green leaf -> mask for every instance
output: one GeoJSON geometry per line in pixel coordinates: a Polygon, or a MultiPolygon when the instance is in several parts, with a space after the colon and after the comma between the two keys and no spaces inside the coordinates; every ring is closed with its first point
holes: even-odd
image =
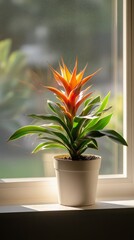
{"type": "Polygon", "coordinates": [[[86,151],[86,149],[91,148],[98,150],[98,145],[96,140],[94,139],[87,139],[83,140],[83,142],[79,149],[79,151],[77,152],[79,155],[86,151]]]}
{"type": "Polygon", "coordinates": [[[62,145],[66,147],[65,148],[69,150],[71,148],[67,147],[69,146],[67,145],[63,142],[61,141],[63,140],[60,140],[54,137],[50,137],[46,136],[44,137],[40,137],[40,139],[45,140],[50,140],[51,141],[62,145]]]}
{"type": "Polygon", "coordinates": [[[60,103],[56,103],[49,100],[48,101],[48,105],[51,110],[57,115],[66,126],[66,129],[68,129],[72,128],[72,126],[70,122],[70,120],[64,111],[63,112],[62,105],[60,103]]]}
{"type": "Polygon", "coordinates": [[[108,103],[110,95],[110,91],[105,97],[102,102],[100,107],[97,112],[97,113],[101,113],[105,108],[108,103]]]}
{"type": "Polygon", "coordinates": [[[123,145],[128,146],[127,142],[126,141],[120,134],[113,130],[104,130],[100,131],[93,131],[89,132],[87,136],[94,138],[97,138],[105,136],[109,137],[110,139],[118,143],[123,145]]]}
{"type": "MultiPolygon", "coordinates": [[[[67,149],[72,149],[72,145],[71,144],[67,138],[63,133],[58,132],[46,129],[43,127],[31,125],[27,125],[29,126],[25,126],[17,130],[9,139],[9,141],[12,140],[14,140],[25,136],[31,134],[38,134],[36,135],[41,136],[42,132],[44,134],[46,133],[52,135],[53,135],[59,138],[64,146],[66,146],[67,149]]],[[[46,138],[44,135],[44,139],[47,139],[47,135],[46,138]]]]}
{"type": "Polygon", "coordinates": [[[81,137],[84,136],[86,136],[90,131],[99,130],[103,129],[109,122],[111,118],[112,114],[109,115],[99,120],[100,117],[97,118],[90,121],[88,122],[90,123],[85,123],[85,125],[83,125],[83,131],[81,133],[81,137]]]}
{"type": "Polygon", "coordinates": [[[96,140],[92,138],[90,138],[91,140],[91,142],[89,142],[88,147],[89,148],[93,148],[98,150],[98,144],[96,140]],[[91,146],[92,146],[93,147],[91,147],[91,146]]]}
{"type": "Polygon", "coordinates": [[[43,150],[44,144],[46,143],[41,143],[37,145],[32,152],[32,153],[36,153],[41,150],[43,150]]]}
{"type": "Polygon", "coordinates": [[[86,120],[85,118],[74,118],[72,132],[71,130],[71,134],[73,137],[74,142],[77,137],[78,137],[80,130],[81,129],[83,124],[86,120]]]}
{"type": "Polygon", "coordinates": [[[94,105],[95,104],[100,102],[100,96],[98,96],[94,98],[93,97],[89,98],[86,100],[85,99],[84,105],[86,106],[92,104],[94,105]]]}
{"type": "Polygon", "coordinates": [[[54,121],[60,124],[66,132],[71,142],[72,141],[73,141],[72,137],[70,133],[70,131],[68,127],[66,125],[59,117],[49,114],[45,115],[40,115],[33,114],[29,115],[30,117],[39,119],[43,120],[54,121]]]}
{"type": "Polygon", "coordinates": [[[88,114],[93,115],[95,113],[95,109],[99,106],[97,103],[96,105],[92,105],[86,106],[80,115],[81,116],[86,116],[87,114],[90,115],[88,114]]]}
{"type": "Polygon", "coordinates": [[[9,141],[12,140],[14,140],[22,137],[29,134],[38,134],[47,132],[48,134],[48,131],[42,127],[38,126],[30,125],[28,125],[20,128],[16,131],[15,132],[9,139],[9,141]]]}
{"type": "Polygon", "coordinates": [[[85,136],[95,138],[103,137],[105,134],[102,134],[101,131],[96,131],[98,130],[94,131],[96,130],[93,131],[93,130],[89,132],[87,132],[89,133],[85,136]]]}
{"type": "Polygon", "coordinates": [[[92,111],[100,105],[97,103],[100,103],[100,96],[98,96],[96,97],[92,100],[91,99],[87,99],[85,102],[85,107],[81,113],[80,116],[83,116],[88,114],[92,112],[94,112],[92,111]]]}
{"type": "Polygon", "coordinates": [[[63,120],[64,122],[64,115],[62,110],[60,106],[56,103],[49,100],[47,102],[49,107],[55,114],[59,116],[59,118],[63,120]]]}
{"type": "Polygon", "coordinates": [[[85,130],[86,127],[90,121],[98,119],[98,117],[89,115],[87,116],[80,116],[80,117],[78,116],[74,118],[73,127],[73,128],[71,132],[72,135],[74,140],[81,134],[82,137],[83,135],[83,134],[85,131],[82,131],[82,128],[84,128],[84,130],[85,130]]]}
{"type": "Polygon", "coordinates": [[[90,103],[90,105],[93,105],[97,103],[100,103],[100,99],[101,100],[100,96],[98,96],[94,98],[90,103]]]}
{"type": "Polygon", "coordinates": [[[89,129],[91,129],[98,121],[100,117],[96,117],[98,118],[93,119],[90,121],[88,122],[90,123],[86,123],[83,127],[84,127],[84,132],[89,131],[89,129]]]}
{"type": "Polygon", "coordinates": [[[51,131],[52,133],[60,139],[68,146],[71,148],[71,144],[67,138],[63,133],[51,131]]]}
{"type": "Polygon", "coordinates": [[[87,121],[90,121],[88,120],[99,118],[95,116],[88,116],[86,119],[86,116],[82,116],[80,117],[78,116],[74,118],[73,124],[73,128],[71,132],[72,135],[74,140],[79,136],[82,128],[84,124],[87,125],[87,121]]]}
{"type": "Polygon", "coordinates": [[[0,62],[6,62],[8,58],[10,52],[11,46],[11,39],[5,39],[7,40],[0,41],[0,62]]]}
{"type": "Polygon", "coordinates": [[[52,137],[47,136],[43,137],[42,136],[38,139],[47,140],[49,140],[55,142],[62,144],[63,144],[63,142],[52,136],[52,137]]]}
{"type": "Polygon", "coordinates": [[[90,119],[90,120],[98,118],[99,117],[94,115],[88,114],[90,115],[82,116],[77,116],[73,119],[76,121],[79,121],[81,119],[90,119]]]}
{"type": "MultiPolygon", "coordinates": [[[[72,147],[72,146],[69,140],[64,134],[64,133],[59,132],[46,129],[45,128],[46,133],[51,134],[49,135],[53,135],[57,137],[59,137],[57,138],[61,140],[61,141],[66,147],[71,149],[72,147]]],[[[47,135],[45,138],[44,136],[44,139],[48,139],[47,135]]]]}
{"type": "Polygon", "coordinates": [[[63,132],[63,128],[59,125],[56,125],[52,123],[48,124],[43,124],[42,126],[46,128],[53,129],[55,129],[59,131],[63,132]]]}
{"type": "Polygon", "coordinates": [[[41,150],[49,149],[50,147],[50,149],[53,148],[61,148],[65,149],[65,147],[61,144],[53,142],[44,142],[46,143],[41,143],[36,146],[36,147],[32,152],[32,153],[36,153],[41,150]]]}
{"type": "Polygon", "coordinates": [[[104,130],[100,132],[114,141],[118,143],[123,145],[128,146],[127,142],[126,141],[119,133],[114,130],[104,130]]]}
{"type": "Polygon", "coordinates": [[[89,128],[89,130],[92,130],[90,131],[95,130],[100,130],[104,128],[109,122],[111,120],[112,114],[109,115],[100,119],[96,124],[89,128]]]}
{"type": "MultiPolygon", "coordinates": [[[[98,149],[98,145],[96,140],[92,138],[87,138],[89,137],[85,138],[78,139],[77,147],[78,149],[76,150],[78,150],[86,146],[87,146],[88,148],[89,144],[91,144],[91,143],[95,145],[96,149],[98,149]]],[[[76,141],[77,143],[77,140],[76,141]]]]}

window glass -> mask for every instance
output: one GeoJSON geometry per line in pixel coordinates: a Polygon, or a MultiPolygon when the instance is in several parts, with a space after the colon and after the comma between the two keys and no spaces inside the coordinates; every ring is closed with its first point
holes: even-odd
{"type": "MultiPolygon", "coordinates": [[[[52,75],[48,69],[50,63],[54,68],[58,68],[58,63],[62,56],[67,65],[72,69],[77,56],[79,63],[79,71],[88,63],[86,74],[89,74],[101,67],[102,69],[90,82],[95,93],[104,96],[111,90],[111,104],[113,107],[114,116],[111,123],[112,128],[122,133],[123,119],[122,105],[123,99],[122,91],[123,87],[122,60],[122,42],[123,36],[122,27],[123,23],[122,18],[122,0],[117,1],[115,0],[61,0],[37,0],[0,0],[0,40],[8,40],[1,45],[0,68],[0,161],[0,178],[31,177],[54,176],[53,165],[51,159],[54,152],[41,152],[34,155],[30,153],[35,146],[36,138],[26,137],[17,141],[6,143],[9,136],[19,127],[33,122],[26,114],[37,113],[43,113],[47,112],[46,100],[52,96],[43,87],[43,85],[56,84],[53,80],[52,75]]],[[[101,138],[99,142],[99,149],[97,153],[102,156],[101,174],[115,174],[123,172],[123,149],[109,140],[101,138]]],[[[94,153],[90,149],[89,152],[94,153]]]]}

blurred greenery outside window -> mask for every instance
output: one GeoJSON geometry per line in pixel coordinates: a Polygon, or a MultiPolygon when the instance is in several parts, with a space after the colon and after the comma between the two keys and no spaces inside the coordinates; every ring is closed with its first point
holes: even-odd
{"type": "MultiPolygon", "coordinates": [[[[123,13],[123,0],[65,0],[49,0],[1,0],[0,5],[0,107],[0,178],[33,177],[54,176],[53,163],[47,158],[55,153],[53,152],[42,152],[35,155],[30,154],[35,144],[36,139],[28,137],[22,139],[16,142],[7,143],[7,140],[11,133],[21,126],[28,123],[32,123],[26,114],[37,113],[43,113],[47,111],[46,104],[46,100],[51,97],[50,93],[43,89],[42,85],[52,84],[56,84],[53,79],[48,67],[50,63],[54,68],[58,68],[58,63],[63,56],[66,64],[72,68],[77,56],[79,63],[79,71],[88,63],[86,74],[90,74],[102,66],[101,72],[89,82],[93,85],[94,95],[99,93],[103,96],[109,91],[111,91],[111,104],[113,107],[114,116],[111,125],[115,129],[123,133],[123,13]]],[[[123,173],[123,148],[106,139],[100,140],[98,153],[103,157],[100,174],[118,174],[123,173]]],[[[89,152],[94,153],[91,149],[89,152]]]]}

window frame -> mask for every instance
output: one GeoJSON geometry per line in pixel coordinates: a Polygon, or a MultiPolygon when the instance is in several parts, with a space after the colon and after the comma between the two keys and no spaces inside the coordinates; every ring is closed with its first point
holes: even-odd
{"type": "MultiPolygon", "coordinates": [[[[134,163],[133,159],[134,149],[134,123],[133,125],[134,117],[134,98],[133,94],[134,86],[134,82],[131,80],[134,79],[134,68],[132,67],[134,64],[134,48],[133,44],[134,38],[134,1],[130,0],[123,0],[124,11],[123,14],[123,42],[123,56],[124,54],[123,61],[124,90],[123,94],[126,101],[124,101],[124,135],[128,142],[129,147],[124,149],[124,155],[127,159],[127,165],[123,174],[118,175],[113,175],[99,176],[98,186],[97,193],[97,200],[101,200],[134,199],[134,163]]],[[[57,203],[56,178],[23,178],[18,179],[0,179],[0,205],[19,204],[57,203]]]]}

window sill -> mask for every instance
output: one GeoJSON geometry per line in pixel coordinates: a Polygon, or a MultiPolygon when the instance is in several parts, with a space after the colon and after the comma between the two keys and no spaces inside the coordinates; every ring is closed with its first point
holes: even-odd
{"type": "Polygon", "coordinates": [[[43,239],[44,237],[49,240],[54,239],[64,240],[68,239],[72,240],[77,239],[101,239],[105,240],[110,239],[134,239],[134,233],[132,225],[133,220],[134,216],[134,200],[126,201],[99,201],[93,206],[88,207],[84,208],[76,208],[66,207],[56,204],[23,205],[16,205],[0,206],[0,219],[1,231],[0,235],[5,237],[3,239],[10,239],[12,235],[12,239],[43,239]]]}
{"type": "Polygon", "coordinates": [[[0,213],[11,213],[30,212],[47,212],[52,211],[50,212],[65,211],[72,211],[91,210],[100,210],[119,209],[134,208],[134,200],[120,200],[116,201],[97,201],[95,205],[84,207],[70,207],[64,206],[57,204],[43,204],[25,205],[14,205],[0,206],[0,213]]]}

